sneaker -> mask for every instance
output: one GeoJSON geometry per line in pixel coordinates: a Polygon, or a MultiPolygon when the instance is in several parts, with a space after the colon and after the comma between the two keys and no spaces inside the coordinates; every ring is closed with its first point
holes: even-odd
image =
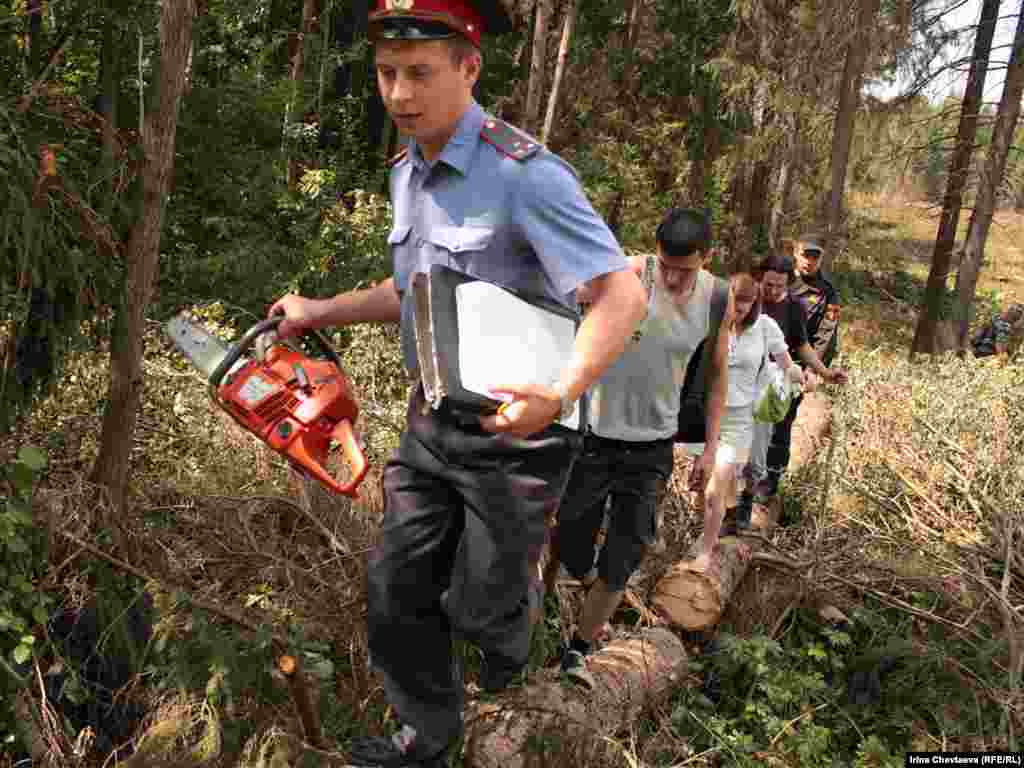
{"type": "Polygon", "coordinates": [[[479,685],[482,691],[489,694],[495,694],[505,690],[524,669],[526,665],[513,663],[502,657],[491,654],[485,652],[479,680],[479,685]]]}
{"type": "Polygon", "coordinates": [[[446,750],[432,756],[426,757],[416,754],[414,742],[409,741],[405,746],[401,746],[409,729],[404,728],[392,738],[376,737],[357,737],[352,740],[349,751],[351,763],[344,768],[448,768],[446,757],[446,750]]]}
{"type": "Polygon", "coordinates": [[[582,653],[578,651],[567,648],[563,655],[561,663],[561,669],[562,673],[566,678],[588,690],[592,690],[595,685],[595,681],[586,664],[586,656],[582,653]]]}

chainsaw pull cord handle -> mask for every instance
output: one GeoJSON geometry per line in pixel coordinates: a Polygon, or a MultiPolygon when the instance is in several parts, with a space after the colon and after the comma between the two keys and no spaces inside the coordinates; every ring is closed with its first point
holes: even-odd
{"type": "MultiPolygon", "coordinates": [[[[231,368],[252,346],[256,338],[271,330],[276,329],[281,321],[285,319],[283,313],[261,321],[252,326],[235,345],[233,345],[219,365],[209,377],[209,384],[215,388],[219,387],[223,378],[231,368]]],[[[325,356],[342,371],[342,364],[340,358],[334,349],[319,331],[308,330],[303,333],[303,338],[309,338],[313,340],[325,356]]]]}
{"type": "Polygon", "coordinates": [[[367,473],[369,464],[359,443],[350,420],[344,419],[337,424],[332,433],[332,440],[339,443],[350,466],[352,474],[349,482],[337,486],[338,492],[358,499],[357,489],[367,473]]]}

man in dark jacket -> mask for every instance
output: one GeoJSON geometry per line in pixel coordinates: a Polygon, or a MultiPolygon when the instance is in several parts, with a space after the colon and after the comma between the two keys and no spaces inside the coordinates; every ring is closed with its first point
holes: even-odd
{"type": "Polygon", "coordinates": [[[838,294],[831,282],[822,274],[820,267],[823,251],[820,237],[808,234],[800,237],[793,248],[797,270],[797,278],[790,287],[790,293],[799,303],[805,314],[808,340],[817,355],[826,366],[830,366],[838,348],[838,332],[840,309],[838,294]]]}

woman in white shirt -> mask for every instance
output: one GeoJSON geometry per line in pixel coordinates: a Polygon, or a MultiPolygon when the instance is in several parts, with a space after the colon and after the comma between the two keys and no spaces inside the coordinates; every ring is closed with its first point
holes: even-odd
{"type": "MultiPolygon", "coordinates": [[[[736,499],[736,469],[748,463],[753,437],[753,414],[759,389],[759,376],[770,354],[782,370],[798,383],[802,383],[803,375],[790,356],[783,333],[775,321],[761,312],[760,285],[749,272],[738,272],[729,279],[735,309],[733,322],[729,329],[728,388],[725,410],[722,417],[712,485],[722,492],[711,494],[705,506],[701,553],[693,564],[695,570],[710,572],[717,569],[717,545],[725,510],[726,499],[736,499]]],[[[693,455],[703,455],[704,444],[688,444],[686,449],[693,455]]]]}

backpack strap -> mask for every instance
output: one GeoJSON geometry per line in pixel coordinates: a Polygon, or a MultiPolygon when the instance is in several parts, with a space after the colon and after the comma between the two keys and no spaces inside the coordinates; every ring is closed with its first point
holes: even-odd
{"type": "Polygon", "coordinates": [[[725,280],[713,275],[712,293],[710,302],[709,327],[707,335],[702,343],[701,356],[692,383],[691,395],[695,393],[707,396],[708,392],[706,385],[707,371],[711,368],[713,356],[717,347],[717,343],[728,301],[729,283],[725,280]]]}
{"type": "Polygon", "coordinates": [[[649,298],[652,292],[654,286],[655,264],[656,258],[654,254],[648,254],[645,260],[644,268],[641,277],[642,284],[649,298]]]}
{"type": "Polygon", "coordinates": [[[404,145],[394,156],[388,159],[387,164],[389,168],[393,167],[405,159],[408,153],[408,145],[404,145]]]}
{"type": "Polygon", "coordinates": [[[763,353],[761,363],[758,370],[757,378],[759,378],[766,364],[769,353],[768,344],[767,327],[765,323],[760,322],[760,316],[758,322],[762,327],[762,331],[763,353]]]}

